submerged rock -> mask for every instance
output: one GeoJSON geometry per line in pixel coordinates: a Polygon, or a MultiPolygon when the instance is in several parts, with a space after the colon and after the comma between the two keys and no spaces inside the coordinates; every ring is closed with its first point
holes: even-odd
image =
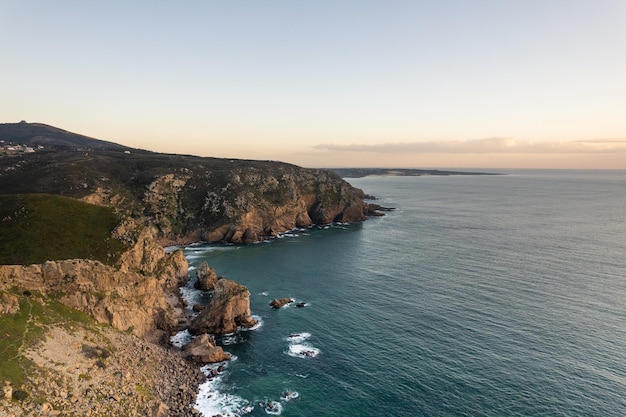
{"type": "Polygon", "coordinates": [[[191,334],[200,334],[204,333],[219,334],[223,334],[234,333],[238,327],[250,328],[257,324],[257,321],[251,317],[250,303],[250,293],[246,287],[234,281],[226,279],[219,279],[216,284],[214,292],[208,306],[196,317],[192,321],[188,329],[191,334]]]}

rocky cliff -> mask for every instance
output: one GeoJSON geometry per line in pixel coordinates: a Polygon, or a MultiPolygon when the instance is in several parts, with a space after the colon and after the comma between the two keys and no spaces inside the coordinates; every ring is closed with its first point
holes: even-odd
{"type": "Polygon", "coordinates": [[[250,304],[250,293],[246,287],[228,279],[222,278],[217,281],[214,292],[208,306],[203,310],[192,321],[188,329],[191,334],[199,335],[204,333],[217,334],[225,334],[234,333],[239,327],[250,328],[257,324],[257,321],[251,317],[250,304]]]}
{"type": "MultiPolygon", "coordinates": [[[[258,241],[295,228],[334,222],[364,221],[368,213],[368,205],[363,202],[363,193],[329,171],[307,169],[277,162],[239,161],[231,166],[210,170],[205,168],[194,170],[186,169],[154,175],[139,197],[140,205],[144,207],[142,215],[158,228],[160,237],[164,243],[190,242],[195,241],[246,243],[258,241]]],[[[115,207],[122,198],[104,184],[100,184],[92,193],[81,198],[86,201],[115,207]]]]}
{"type": "Polygon", "coordinates": [[[186,281],[188,266],[181,250],[167,255],[162,247],[155,244],[153,228],[145,228],[140,234],[134,246],[124,254],[118,266],[109,266],[97,261],[80,259],[53,261],[28,266],[14,265],[0,265],[0,291],[15,288],[31,291],[53,296],[67,306],[86,312],[100,322],[107,323],[121,330],[128,331],[141,336],[145,336],[157,329],[172,330],[176,328],[179,318],[183,311],[173,290],[186,281]]]}
{"type": "Polygon", "coordinates": [[[21,194],[40,193],[60,195],[99,205],[113,207],[118,215],[154,225],[161,243],[183,243],[203,240],[207,241],[252,242],[295,228],[338,221],[364,221],[369,211],[362,191],[353,187],[331,171],[304,168],[289,164],[273,161],[230,160],[179,155],[170,155],[141,151],[88,150],[90,152],[56,149],[0,158],[0,188],[6,194],[21,194]]]}

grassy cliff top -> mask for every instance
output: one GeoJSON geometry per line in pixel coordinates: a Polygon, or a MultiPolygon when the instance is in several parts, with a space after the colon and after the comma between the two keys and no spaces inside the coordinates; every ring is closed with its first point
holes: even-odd
{"type": "Polygon", "coordinates": [[[111,234],[119,220],[111,208],[92,205],[69,198],[54,195],[40,194],[30,194],[28,195],[0,195],[0,264],[27,264],[40,263],[51,260],[82,258],[94,259],[107,264],[114,264],[124,249],[123,242],[112,238],[111,234]]]}

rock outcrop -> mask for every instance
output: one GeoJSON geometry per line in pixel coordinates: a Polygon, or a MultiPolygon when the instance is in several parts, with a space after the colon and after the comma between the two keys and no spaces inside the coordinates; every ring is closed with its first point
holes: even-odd
{"type": "Polygon", "coordinates": [[[80,259],[53,261],[28,266],[12,265],[0,265],[0,290],[14,288],[25,289],[46,294],[53,294],[65,305],[85,312],[101,322],[109,324],[119,329],[143,336],[157,329],[169,331],[174,330],[178,324],[178,319],[183,310],[172,290],[176,288],[187,279],[187,262],[181,250],[167,255],[164,250],[154,243],[154,231],[148,228],[142,231],[135,245],[125,254],[117,267],[108,266],[97,261],[80,259]]]}
{"type": "Polygon", "coordinates": [[[214,269],[210,267],[206,261],[203,261],[196,271],[196,277],[197,279],[194,285],[195,288],[200,290],[207,291],[213,290],[219,278],[217,274],[214,269]]]}
{"type": "Polygon", "coordinates": [[[19,302],[18,298],[12,294],[2,292],[0,295],[0,316],[7,314],[13,314],[17,313],[20,309],[19,302]]]}
{"type": "Polygon", "coordinates": [[[211,242],[222,241],[237,243],[245,243],[257,241],[297,227],[306,227],[318,224],[327,224],[337,221],[341,222],[362,221],[367,218],[367,204],[363,202],[361,190],[356,189],[330,171],[306,169],[288,165],[276,163],[263,169],[252,167],[235,169],[220,179],[224,185],[219,192],[209,191],[195,219],[198,229],[206,231],[202,233],[203,240],[211,242]]]}
{"type": "Polygon", "coordinates": [[[281,298],[279,299],[275,299],[271,301],[269,305],[274,309],[278,309],[283,307],[295,301],[291,298],[281,298]]]}
{"type": "Polygon", "coordinates": [[[231,355],[228,353],[223,351],[222,347],[216,345],[214,337],[208,334],[202,334],[194,339],[183,347],[183,356],[195,362],[202,363],[217,363],[231,360],[231,355]]]}
{"type": "Polygon", "coordinates": [[[214,292],[208,306],[203,310],[192,321],[189,327],[189,332],[196,335],[205,333],[216,334],[225,334],[234,333],[239,327],[250,328],[257,324],[257,321],[251,317],[250,303],[250,293],[246,287],[233,281],[223,278],[217,281],[214,292]]]}

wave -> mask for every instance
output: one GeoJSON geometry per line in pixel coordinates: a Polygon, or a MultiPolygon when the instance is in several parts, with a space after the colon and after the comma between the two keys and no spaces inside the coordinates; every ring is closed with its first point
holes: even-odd
{"type": "Polygon", "coordinates": [[[300,333],[293,333],[283,339],[291,343],[300,343],[304,341],[309,339],[311,336],[311,334],[307,332],[304,332],[300,333]]]}
{"type": "Polygon", "coordinates": [[[233,334],[229,334],[221,336],[220,336],[218,340],[221,345],[225,346],[237,344],[242,342],[243,341],[243,337],[238,333],[231,333],[233,334]]]}
{"type": "MultiPolygon", "coordinates": [[[[210,416],[221,415],[224,417],[239,417],[251,413],[254,408],[249,401],[239,396],[232,394],[220,392],[219,389],[223,383],[224,376],[227,375],[228,362],[224,363],[207,365],[200,369],[205,375],[209,376],[213,370],[217,370],[221,366],[225,367],[222,373],[200,385],[199,392],[194,407],[204,416],[210,416]]],[[[235,355],[231,361],[236,360],[235,355]]]]}
{"type": "Polygon", "coordinates": [[[320,353],[319,349],[313,346],[308,343],[303,343],[311,337],[311,334],[307,332],[302,332],[300,333],[293,333],[285,337],[284,340],[290,343],[287,354],[293,357],[306,358],[316,357],[320,353]]]}
{"type": "Polygon", "coordinates": [[[286,352],[289,356],[301,358],[312,358],[318,356],[320,352],[320,350],[308,344],[293,344],[289,346],[288,352],[286,352]]]}
{"type": "Polygon", "coordinates": [[[263,402],[260,402],[259,405],[267,414],[274,415],[278,415],[282,414],[283,409],[281,403],[276,401],[271,400],[263,402]]]}
{"type": "Polygon", "coordinates": [[[193,337],[189,332],[187,329],[185,329],[171,336],[170,339],[171,344],[176,347],[181,348],[185,345],[189,343],[193,338],[193,337]]]}
{"type": "Polygon", "coordinates": [[[300,397],[298,392],[293,390],[285,389],[281,395],[281,397],[280,397],[282,401],[292,401],[300,397]]]}
{"type": "Polygon", "coordinates": [[[262,317],[257,315],[251,315],[252,318],[256,320],[257,320],[257,324],[250,328],[244,328],[240,329],[243,331],[248,331],[257,330],[261,328],[263,326],[264,322],[262,317]]]}
{"type": "Polygon", "coordinates": [[[185,256],[188,260],[199,259],[205,258],[205,255],[212,252],[220,251],[224,251],[237,250],[241,247],[233,244],[208,245],[206,244],[201,244],[199,245],[190,245],[183,248],[185,256]]]}
{"type": "Polygon", "coordinates": [[[187,286],[178,287],[182,298],[186,303],[186,308],[188,315],[193,317],[199,313],[193,310],[193,306],[196,304],[206,304],[203,292],[187,286]]]}

